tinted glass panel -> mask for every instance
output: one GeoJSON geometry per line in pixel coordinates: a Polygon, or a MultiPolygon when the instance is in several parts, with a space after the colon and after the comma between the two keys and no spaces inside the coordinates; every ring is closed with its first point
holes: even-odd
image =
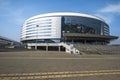
{"type": "Polygon", "coordinates": [[[96,34],[100,34],[101,36],[101,32],[103,36],[104,34],[104,30],[101,30],[104,28],[101,28],[105,25],[106,25],[106,24],[98,20],[90,18],[82,17],[69,16],[66,16],[62,17],[62,33],[83,33],[96,34]],[[103,23],[104,25],[102,25],[103,23]]]}

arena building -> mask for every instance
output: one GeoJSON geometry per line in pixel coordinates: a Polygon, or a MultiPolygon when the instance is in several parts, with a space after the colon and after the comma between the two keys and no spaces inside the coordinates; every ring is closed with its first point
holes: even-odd
{"type": "Polygon", "coordinates": [[[91,15],[87,14],[80,13],[66,12],[58,12],[56,13],[51,13],[43,14],[31,17],[32,18],[27,19],[23,25],[21,35],[21,42],[26,45],[30,47],[34,47],[35,48],[42,45],[39,44],[47,43],[51,44],[56,43],[73,43],[90,44],[107,44],[112,40],[119,38],[115,36],[111,36],[110,33],[108,24],[102,19],[96,16],[91,15]]]}

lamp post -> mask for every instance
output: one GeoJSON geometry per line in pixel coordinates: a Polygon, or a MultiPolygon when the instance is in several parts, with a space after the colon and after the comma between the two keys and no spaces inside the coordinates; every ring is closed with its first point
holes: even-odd
{"type": "Polygon", "coordinates": [[[38,29],[39,25],[36,25],[36,33],[37,31],[36,36],[36,41],[35,50],[37,50],[37,45],[38,33],[38,29]]]}

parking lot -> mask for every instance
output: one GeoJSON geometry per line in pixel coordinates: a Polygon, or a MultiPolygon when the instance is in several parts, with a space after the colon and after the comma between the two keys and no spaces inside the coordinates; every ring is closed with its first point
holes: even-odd
{"type": "Polygon", "coordinates": [[[49,52],[43,51],[21,51],[17,52],[0,52],[0,79],[3,80],[13,80],[11,79],[18,80],[24,80],[28,79],[35,80],[41,79],[48,80],[114,80],[120,80],[120,55],[72,55],[64,52],[50,51],[49,52]]]}

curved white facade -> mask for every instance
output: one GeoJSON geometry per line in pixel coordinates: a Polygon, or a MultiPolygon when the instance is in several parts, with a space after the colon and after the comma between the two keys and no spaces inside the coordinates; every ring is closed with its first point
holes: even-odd
{"type": "Polygon", "coordinates": [[[25,21],[27,21],[37,18],[47,17],[56,16],[73,16],[86,17],[95,19],[100,20],[104,22],[106,22],[104,20],[96,16],[91,15],[87,14],[80,13],[66,12],[58,12],[56,13],[50,13],[38,15],[30,18],[25,21]]]}
{"type": "MultiPolygon", "coordinates": [[[[52,39],[53,41],[56,40],[60,40],[62,35],[61,27],[62,25],[62,16],[66,16],[79,17],[91,19],[96,20],[100,22],[103,22],[104,24],[99,24],[104,26],[100,28],[98,28],[102,31],[101,32],[95,33],[95,30],[94,33],[97,34],[103,35],[107,35],[109,34],[109,30],[107,26],[107,25],[104,20],[98,17],[86,14],[81,13],[65,12],[60,12],[58,13],[50,13],[38,15],[30,18],[26,20],[24,24],[23,25],[21,35],[21,41],[37,40],[52,39]],[[104,32],[104,28],[106,29],[104,32]],[[105,26],[103,25],[105,24],[105,26]]],[[[93,26],[95,27],[94,24],[93,26]]],[[[97,31],[97,28],[95,28],[96,29],[97,31]]],[[[65,31],[68,32],[70,31],[65,31]]],[[[99,27],[98,25],[97,27],[99,27]]]]}
{"type": "Polygon", "coordinates": [[[61,17],[45,17],[43,18],[38,18],[27,20],[24,24],[22,30],[21,39],[23,40],[27,40],[31,39],[29,40],[34,39],[43,39],[56,38],[54,39],[59,38],[61,37],[60,33],[61,35],[61,29],[60,31],[61,23],[61,17]]]}

